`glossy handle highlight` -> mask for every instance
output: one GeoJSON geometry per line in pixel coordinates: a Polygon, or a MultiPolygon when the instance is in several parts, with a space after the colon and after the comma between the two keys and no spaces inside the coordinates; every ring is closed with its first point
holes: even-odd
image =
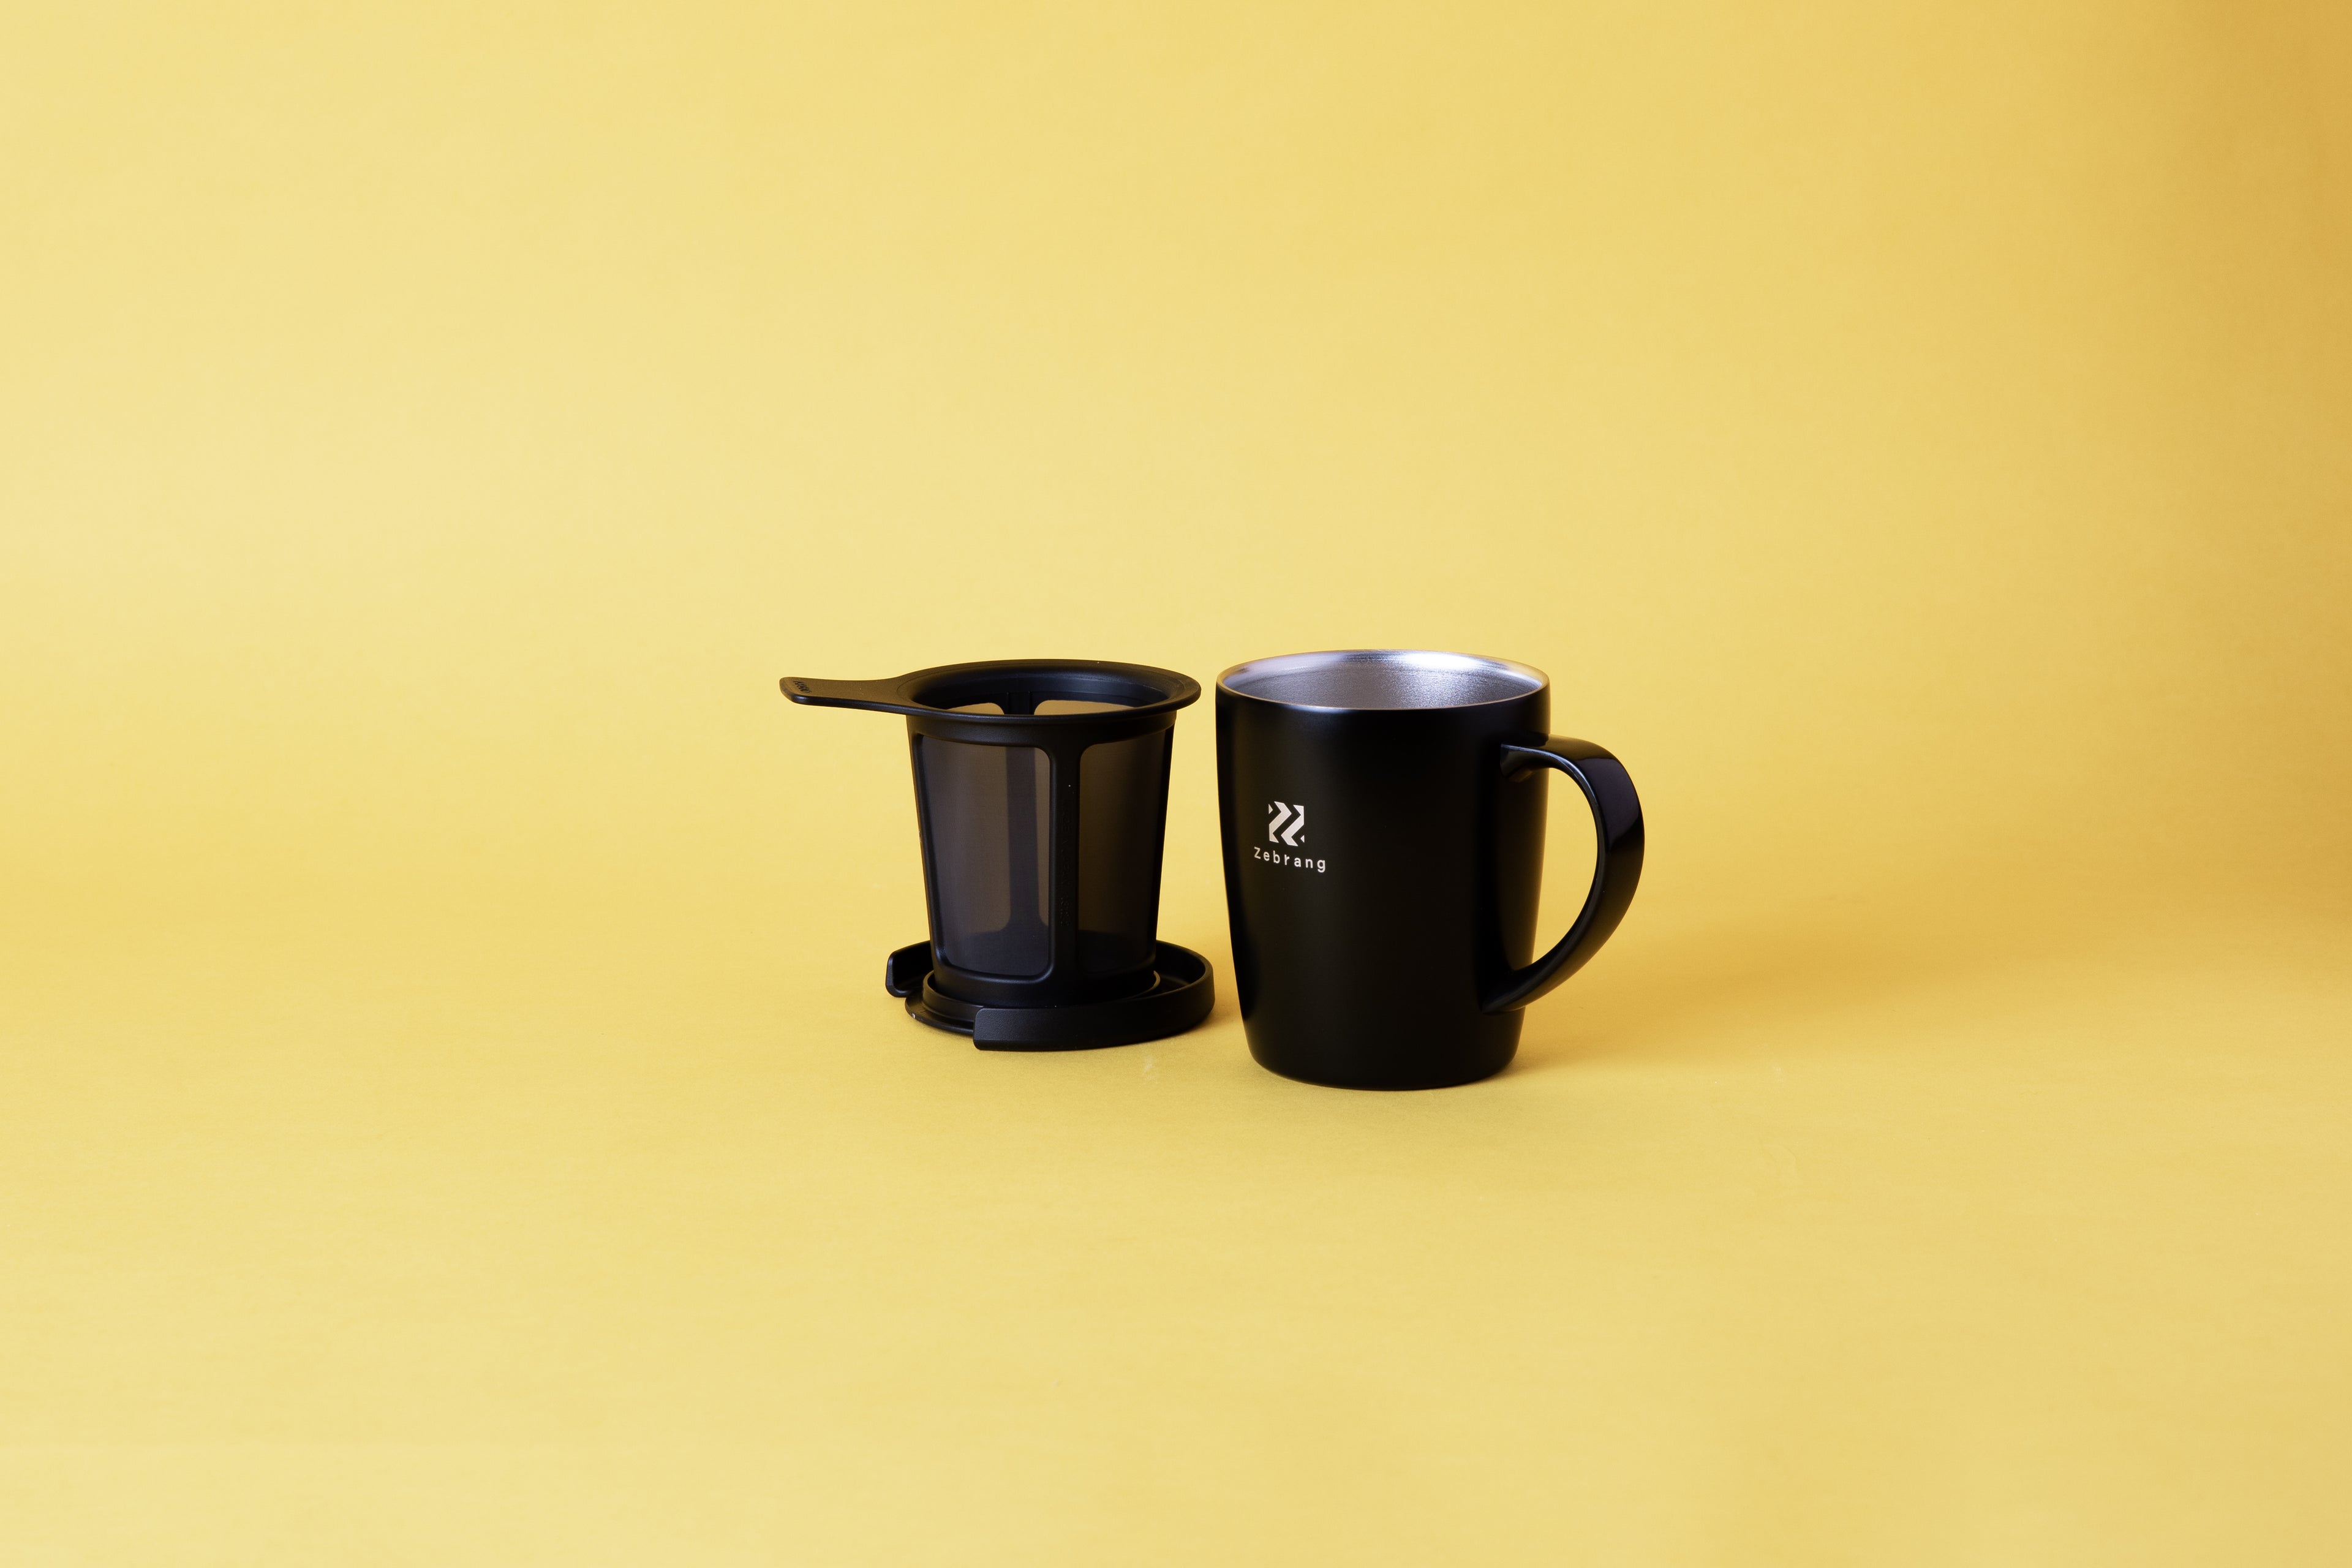
{"type": "Polygon", "coordinates": [[[1622,921],[1638,886],[1644,850],[1644,828],[1639,800],[1626,768],[1606,749],[1583,741],[1554,736],[1539,747],[1507,743],[1501,750],[1500,780],[1506,782],[1535,768],[1552,768],[1575,780],[1592,812],[1596,831],[1596,866],[1591,889],[1579,917],[1560,942],[1531,963],[1506,976],[1497,991],[1481,1003],[1485,1012],[1498,1013],[1520,1008],[1545,995],[1576,972],[1601,947],[1622,921]]]}

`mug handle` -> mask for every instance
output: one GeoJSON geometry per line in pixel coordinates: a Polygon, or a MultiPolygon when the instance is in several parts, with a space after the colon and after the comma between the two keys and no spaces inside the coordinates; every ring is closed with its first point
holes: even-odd
{"type": "Polygon", "coordinates": [[[1499,772],[1506,782],[1539,768],[1554,768],[1576,781],[1591,809],[1596,827],[1596,866],[1591,889],[1577,920],[1560,941],[1535,962],[1505,976],[1498,990],[1482,1002],[1483,1012],[1502,1013],[1523,1007],[1549,993],[1588,962],[1616,929],[1630,904],[1639,880],[1644,853],[1644,830],[1640,803],[1627,770],[1608,750],[1589,742],[1554,735],[1540,746],[1504,744],[1499,772]]]}

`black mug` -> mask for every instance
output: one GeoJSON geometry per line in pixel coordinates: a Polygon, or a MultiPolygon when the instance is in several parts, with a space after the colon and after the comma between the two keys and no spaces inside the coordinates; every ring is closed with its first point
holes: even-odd
{"type": "Polygon", "coordinates": [[[1516,1053],[1524,1009],[1585,963],[1616,929],[1637,887],[1644,847],[1641,807],[1626,769],[1602,747],[1549,734],[1549,679],[1529,666],[1464,655],[1402,649],[1295,654],[1236,666],[1219,677],[1215,695],[1219,795],[1235,974],[1248,1045],[1261,1065],[1286,1077],[1339,1087],[1402,1089],[1465,1084],[1502,1070],[1516,1053]],[[1546,769],[1574,779],[1595,816],[1598,855],[1591,889],[1568,934],[1539,958],[1533,957],[1545,828],[1546,769]]]}

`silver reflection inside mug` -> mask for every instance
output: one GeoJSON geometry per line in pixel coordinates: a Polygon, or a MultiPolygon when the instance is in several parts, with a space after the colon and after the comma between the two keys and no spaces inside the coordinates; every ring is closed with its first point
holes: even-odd
{"type": "Polygon", "coordinates": [[[1418,650],[1349,650],[1276,656],[1234,667],[1219,679],[1221,687],[1268,701],[1292,706],[1335,710],[1384,710],[1446,708],[1503,701],[1544,689],[1548,678],[1531,667],[1492,658],[1418,650]]]}

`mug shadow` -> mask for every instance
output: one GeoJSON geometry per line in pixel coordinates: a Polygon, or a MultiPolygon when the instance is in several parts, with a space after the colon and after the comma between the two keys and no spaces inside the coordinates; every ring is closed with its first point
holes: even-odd
{"type": "Polygon", "coordinates": [[[1790,1020],[1874,1005],[2024,964],[2047,952],[2047,944],[2013,930],[1999,935],[1893,931],[1848,912],[1795,919],[1760,912],[1736,921],[1640,938],[1601,956],[1589,972],[1530,1009],[1512,1073],[1543,1072],[1582,1063],[1637,1057],[1651,1060],[1729,1058],[1786,1049],[1790,1020]]]}

